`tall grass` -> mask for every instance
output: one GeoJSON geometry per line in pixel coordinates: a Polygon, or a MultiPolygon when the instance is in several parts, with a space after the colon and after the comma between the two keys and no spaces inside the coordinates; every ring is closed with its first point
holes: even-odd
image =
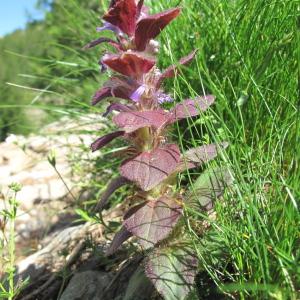
{"type": "MultiPolygon", "coordinates": [[[[203,268],[221,290],[241,299],[296,299],[296,294],[299,287],[299,251],[296,246],[299,241],[299,146],[299,88],[298,84],[299,56],[299,29],[296,24],[299,17],[299,4],[295,1],[215,1],[198,1],[184,0],[179,3],[183,8],[183,16],[173,23],[164,34],[162,44],[166,54],[162,56],[162,65],[167,65],[195,48],[200,48],[197,62],[183,72],[188,76],[178,76],[173,87],[173,91],[179,101],[192,93],[204,94],[211,93],[217,96],[216,105],[208,116],[203,116],[193,122],[191,120],[179,128],[179,137],[184,147],[197,144],[226,139],[230,144],[227,157],[223,157],[223,162],[232,168],[236,183],[217,207],[217,220],[210,223],[213,229],[210,236],[205,239],[194,236],[203,268]]],[[[167,1],[162,5],[169,8],[179,1],[167,1]]],[[[161,3],[151,1],[155,11],[159,11],[161,3]]],[[[192,213],[202,218],[198,211],[192,213]]]]}

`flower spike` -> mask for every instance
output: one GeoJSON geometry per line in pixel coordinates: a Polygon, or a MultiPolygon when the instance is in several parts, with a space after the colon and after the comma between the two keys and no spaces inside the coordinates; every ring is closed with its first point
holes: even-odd
{"type": "MultiPolygon", "coordinates": [[[[112,121],[118,130],[98,138],[91,146],[92,151],[98,150],[117,138],[123,138],[129,145],[125,149],[114,153],[124,157],[119,170],[121,176],[114,179],[108,185],[96,207],[96,212],[100,211],[108,205],[110,196],[121,187],[128,184],[134,184],[133,196],[124,200],[129,208],[125,214],[121,228],[114,238],[106,254],[111,256],[128,238],[136,238],[141,246],[145,250],[155,247],[154,251],[147,256],[146,273],[160,293],[167,299],[184,299],[192,287],[196,274],[197,260],[186,240],[184,230],[179,221],[183,214],[183,209],[188,202],[194,205],[197,201],[197,195],[186,193],[183,188],[176,189],[176,175],[189,169],[200,167],[214,158],[228,146],[227,142],[200,146],[188,150],[182,155],[177,144],[169,141],[168,127],[175,122],[188,118],[199,116],[213,104],[215,99],[211,94],[185,100],[176,104],[168,111],[163,105],[174,101],[170,95],[164,91],[162,84],[165,79],[174,77],[183,65],[187,65],[196,57],[197,49],[180,59],[178,63],[170,66],[162,72],[156,65],[160,42],[154,40],[166,26],[180,14],[181,9],[177,7],[150,16],[143,0],[111,0],[108,12],[103,17],[103,26],[96,29],[99,33],[109,30],[115,33],[116,39],[100,37],[86,45],[86,49],[106,43],[112,46],[114,52],[105,54],[99,62],[103,70],[110,69],[109,78],[93,97],[92,106],[108,98],[109,103],[103,116],[113,115],[112,121]],[[180,243],[177,249],[170,248],[180,243]]],[[[207,209],[211,209],[213,205],[211,189],[204,196],[200,196],[200,204],[207,209]]],[[[200,183],[204,182],[207,186],[207,179],[200,178],[200,183]]],[[[218,187],[215,177],[213,186],[218,187]]],[[[201,191],[202,186],[196,188],[201,191]]]]}

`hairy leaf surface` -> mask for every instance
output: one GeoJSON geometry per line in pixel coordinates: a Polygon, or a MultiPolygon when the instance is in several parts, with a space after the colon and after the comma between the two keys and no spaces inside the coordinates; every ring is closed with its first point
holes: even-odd
{"type": "Polygon", "coordinates": [[[177,249],[167,248],[157,249],[148,259],[145,269],[147,277],[150,279],[158,291],[165,299],[172,300],[183,300],[189,294],[192,289],[197,269],[197,260],[194,255],[191,254],[191,249],[182,247],[177,249]]]}
{"type": "Polygon", "coordinates": [[[155,61],[142,56],[136,53],[130,52],[125,52],[120,55],[114,54],[105,55],[102,61],[103,63],[115,71],[126,76],[131,76],[129,77],[137,78],[146,73],[150,71],[151,68],[155,65],[155,61]]]}
{"type": "Polygon", "coordinates": [[[94,153],[97,149],[98,150],[103,147],[110,142],[116,138],[124,135],[126,133],[123,131],[116,131],[103,136],[98,139],[94,142],[92,143],[91,148],[94,153]]]}
{"type": "Polygon", "coordinates": [[[132,93],[138,85],[138,83],[134,80],[128,77],[122,76],[124,75],[118,75],[120,76],[115,76],[111,78],[105,83],[105,87],[107,87],[111,89],[111,96],[129,100],[132,93]]]}
{"type": "Polygon", "coordinates": [[[183,102],[178,104],[171,110],[172,116],[172,117],[169,122],[174,122],[182,119],[199,115],[199,114],[207,109],[211,105],[212,105],[215,99],[213,95],[208,95],[206,96],[197,97],[197,98],[193,100],[189,99],[184,101],[183,102]]]}
{"type": "Polygon", "coordinates": [[[120,103],[113,103],[111,104],[107,107],[106,111],[103,115],[103,117],[105,117],[113,111],[124,112],[130,111],[132,110],[131,107],[128,106],[120,103]]]}
{"type": "Polygon", "coordinates": [[[205,145],[190,149],[184,153],[184,160],[187,164],[187,168],[191,168],[196,167],[204,163],[208,162],[216,157],[222,150],[227,148],[228,147],[228,143],[226,142],[222,142],[224,143],[217,144],[213,144],[205,145]]]}
{"type": "Polygon", "coordinates": [[[95,209],[96,212],[101,212],[105,206],[108,202],[110,196],[117,190],[123,186],[129,183],[129,181],[125,178],[121,176],[118,177],[113,179],[112,179],[106,189],[101,196],[100,200],[97,205],[95,209]]]}
{"type": "Polygon", "coordinates": [[[159,86],[161,82],[163,79],[168,78],[174,77],[180,66],[189,64],[194,58],[198,50],[195,50],[185,57],[181,58],[178,64],[169,66],[162,74],[159,79],[159,86]]]}
{"type": "Polygon", "coordinates": [[[117,0],[112,3],[112,7],[109,10],[103,17],[104,20],[116,26],[125,33],[130,36],[134,35],[135,30],[137,11],[137,6],[135,2],[135,0],[117,0]]]}
{"type": "Polygon", "coordinates": [[[114,117],[113,120],[116,125],[127,133],[130,133],[140,128],[146,127],[150,127],[159,128],[166,124],[169,119],[169,114],[160,108],[159,110],[145,111],[139,111],[123,112],[114,117]]]}
{"type": "Polygon", "coordinates": [[[135,182],[141,189],[145,191],[149,191],[165,179],[170,174],[175,170],[177,166],[180,161],[180,152],[178,146],[174,144],[169,144],[162,148],[158,148],[150,152],[144,152],[137,156],[132,159],[125,161],[122,165],[120,169],[121,175],[131,181],[135,182]]]}
{"type": "Polygon", "coordinates": [[[155,201],[149,201],[133,214],[131,216],[124,220],[124,224],[128,231],[139,238],[139,243],[146,249],[154,246],[158,242],[166,238],[176,224],[178,220],[181,215],[181,206],[173,199],[165,197],[162,197],[155,201]]]}
{"type": "Polygon", "coordinates": [[[110,245],[105,254],[107,256],[113,255],[124,242],[132,236],[132,233],[130,232],[123,226],[120,230],[120,231],[116,233],[110,245]]]}
{"type": "Polygon", "coordinates": [[[112,96],[111,89],[110,87],[104,87],[102,88],[97,91],[93,97],[92,101],[92,105],[96,105],[98,103],[103,99],[109,97],[111,97],[112,96]]]}
{"type": "Polygon", "coordinates": [[[178,16],[180,12],[180,8],[173,8],[175,9],[170,9],[166,11],[149,16],[141,19],[138,23],[136,28],[135,37],[135,43],[138,51],[142,51],[145,50],[146,46],[150,39],[152,39],[159,35],[162,30],[174,19],[178,16]]]}

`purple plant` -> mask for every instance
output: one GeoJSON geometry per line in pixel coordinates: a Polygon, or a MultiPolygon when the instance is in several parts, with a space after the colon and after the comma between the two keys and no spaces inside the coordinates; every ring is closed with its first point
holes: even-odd
{"type": "Polygon", "coordinates": [[[183,209],[188,200],[196,197],[185,197],[176,190],[176,175],[185,170],[198,167],[217,156],[219,151],[227,147],[226,143],[207,145],[191,149],[182,155],[177,144],[168,142],[168,126],[183,119],[196,116],[207,110],[214,101],[214,97],[210,95],[189,99],[175,105],[169,112],[161,106],[166,102],[173,102],[171,96],[165,93],[162,86],[164,80],[175,76],[181,65],[186,65],[197,55],[195,50],[177,63],[160,72],[156,64],[156,56],[159,50],[159,43],[154,40],[165,27],[180,14],[180,8],[171,9],[151,16],[143,0],[112,0],[108,11],[103,17],[104,23],[97,31],[111,30],[116,35],[115,39],[102,37],[89,43],[87,49],[102,43],[109,43],[116,51],[104,55],[100,62],[103,70],[110,68],[114,74],[94,95],[92,103],[94,105],[107,98],[115,100],[108,106],[105,116],[114,111],[119,112],[112,119],[119,130],[101,137],[92,144],[92,150],[96,151],[117,138],[123,138],[130,144],[122,154],[127,157],[120,166],[120,177],[114,179],[108,186],[97,206],[98,211],[104,208],[113,192],[125,184],[132,183],[136,186],[136,193],[128,200],[130,208],[125,214],[122,228],[116,235],[106,255],[112,255],[124,241],[133,236],[137,237],[139,243],[144,250],[155,248],[148,256],[145,265],[146,274],[151,280],[161,294],[167,299],[183,299],[190,291],[196,272],[197,260],[185,236],[182,224],[183,209]]]}

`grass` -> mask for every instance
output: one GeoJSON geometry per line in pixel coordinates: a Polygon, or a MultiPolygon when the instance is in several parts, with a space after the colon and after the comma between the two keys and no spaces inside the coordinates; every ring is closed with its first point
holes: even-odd
{"type": "MultiPolygon", "coordinates": [[[[165,30],[161,37],[160,65],[165,67],[196,48],[200,49],[196,61],[182,71],[184,75],[177,76],[176,80],[167,82],[166,89],[174,94],[177,101],[200,94],[214,94],[217,102],[210,111],[196,120],[188,120],[174,129],[174,138],[179,140],[183,149],[209,142],[228,141],[230,145],[224,156],[212,164],[228,165],[234,174],[234,184],[216,206],[217,219],[212,221],[200,212],[193,211],[188,214],[197,221],[205,219],[211,223],[211,231],[203,237],[190,230],[201,263],[206,284],[198,279],[199,290],[205,299],[221,299],[221,295],[237,299],[296,299],[299,288],[299,186],[300,178],[299,165],[300,161],[299,134],[299,77],[300,72],[299,5],[296,1],[231,0],[221,1],[170,0],[166,1],[147,1],[153,12],[179,4],[183,9],[182,15],[165,30]]],[[[80,5],[69,11],[65,20],[67,29],[75,26],[81,37],[88,41],[87,34],[93,31],[96,16],[88,12],[80,11],[80,5]],[[86,17],[90,18],[89,29],[84,21],[86,17]]],[[[61,81],[66,82],[59,91],[60,95],[68,99],[68,107],[62,107],[71,113],[86,113],[86,99],[78,89],[73,97],[69,85],[68,76],[52,77],[53,91],[61,81]]],[[[73,79],[97,70],[95,52],[84,57],[80,50],[63,47],[73,55],[67,62],[83,65],[82,69],[75,69],[64,64],[65,74],[69,74],[73,79]]],[[[197,173],[181,177],[182,182],[191,184],[197,173]]],[[[96,165],[96,172],[112,166],[114,172],[117,168],[107,160],[107,165],[96,165]]],[[[86,90],[92,92],[97,80],[104,81],[101,75],[86,90]]],[[[101,183],[93,182],[100,190],[104,188],[101,183]]],[[[65,30],[70,37],[74,32],[65,30]]],[[[118,201],[123,197],[118,194],[118,201]]]]}
{"type": "MultiPolygon", "coordinates": [[[[217,96],[216,104],[209,115],[203,116],[201,120],[189,121],[178,129],[179,137],[184,147],[223,140],[227,140],[230,144],[226,157],[222,158],[222,163],[230,166],[234,173],[235,183],[225,196],[223,202],[217,205],[217,221],[211,222],[213,237],[201,238],[192,234],[196,241],[199,257],[205,270],[223,292],[229,292],[240,299],[295,299],[299,285],[299,252],[296,247],[299,242],[299,146],[299,94],[298,78],[299,66],[299,30],[297,23],[299,16],[299,8],[295,1],[202,1],[191,1],[187,0],[180,3],[183,8],[183,15],[167,29],[163,36],[163,57],[169,57],[168,61],[162,60],[164,67],[195,48],[199,48],[197,62],[183,72],[188,76],[179,76],[173,85],[169,83],[179,101],[191,94],[213,94],[217,96]]],[[[163,7],[172,7],[177,1],[167,1],[163,7]]],[[[152,1],[155,12],[161,9],[161,5],[152,1]]]]}

